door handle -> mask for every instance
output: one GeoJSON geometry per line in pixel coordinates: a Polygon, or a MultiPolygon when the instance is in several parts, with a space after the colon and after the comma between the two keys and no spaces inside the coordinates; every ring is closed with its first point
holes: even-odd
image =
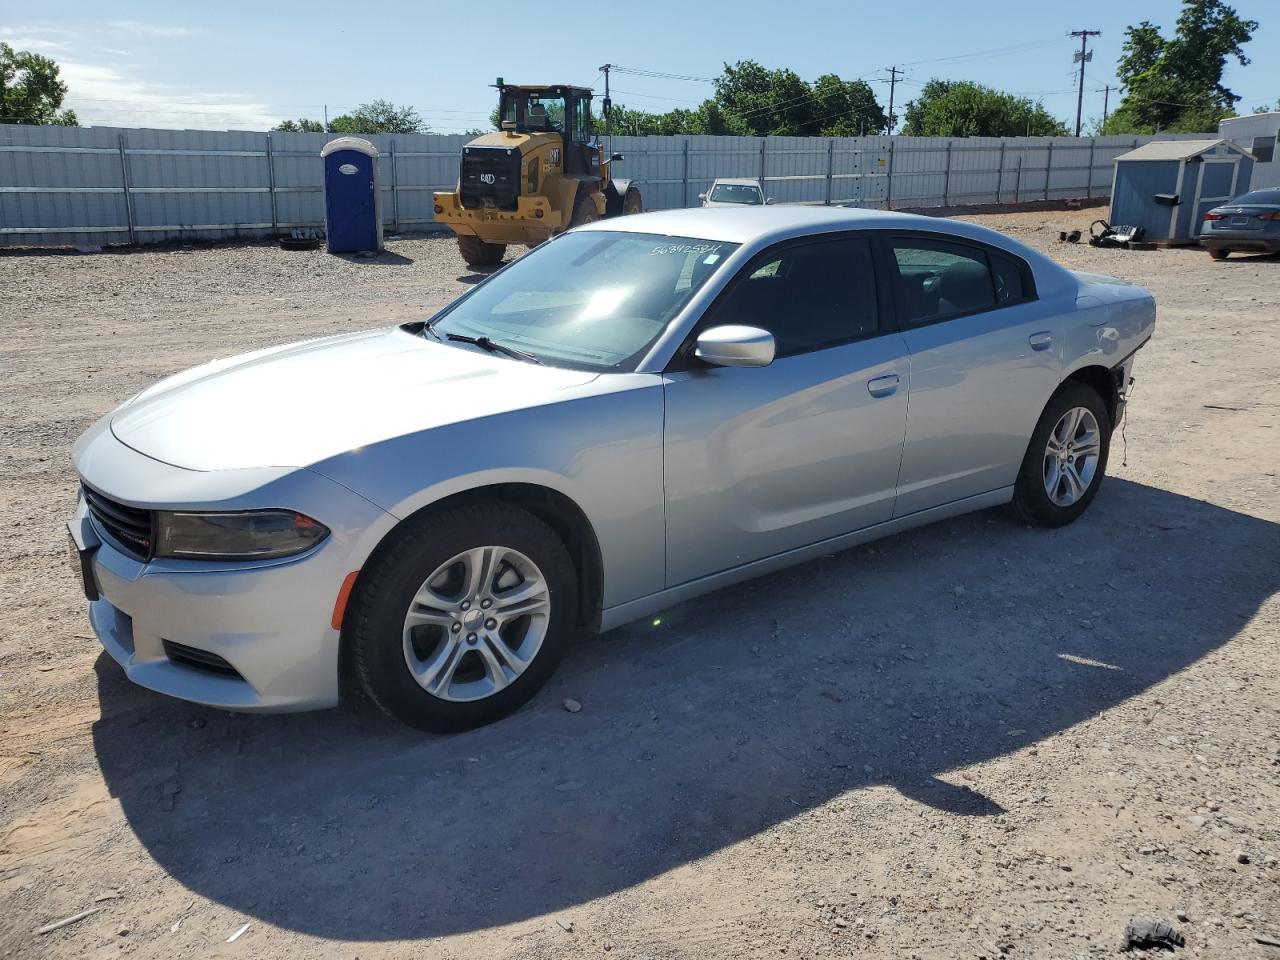
{"type": "Polygon", "coordinates": [[[896,392],[899,382],[899,377],[896,373],[883,376],[871,379],[867,385],[870,395],[877,398],[889,396],[896,392]]]}
{"type": "Polygon", "coordinates": [[[1030,335],[1029,339],[1029,343],[1032,349],[1039,351],[1047,349],[1051,346],[1053,338],[1051,333],[1047,332],[1041,332],[1030,335]]]}

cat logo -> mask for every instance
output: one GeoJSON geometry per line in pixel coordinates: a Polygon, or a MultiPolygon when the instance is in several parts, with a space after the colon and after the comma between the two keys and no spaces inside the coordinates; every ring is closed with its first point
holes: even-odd
{"type": "Polygon", "coordinates": [[[561,152],[560,148],[554,147],[550,151],[550,162],[553,164],[559,164],[561,161],[561,152]]]}
{"type": "Polygon", "coordinates": [[[479,176],[482,183],[491,185],[496,182],[496,176],[492,173],[483,173],[479,176]]]}

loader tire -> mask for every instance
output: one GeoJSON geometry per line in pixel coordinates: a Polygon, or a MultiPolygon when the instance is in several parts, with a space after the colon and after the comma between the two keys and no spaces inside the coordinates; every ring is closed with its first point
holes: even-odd
{"type": "Polygon", "coordinates": [[[640,192],[636,187],[630,185],[625,192],[622,204],[622,214],[625,215],[637,214],[643,212],[642,200],[640,192]]]}
{"type": "Polygon", "coordinates": [[[571,228],[598,221],[600,217],[593,198],[589,192],[580,189],[577,195],[570,224],[571,228]]]}
{"type": "Polygon", "coordinates": [[[467,264],[472,267],[489,266],[494,266],[501,263],[506,249],[506,245],[488,243],[474,236],[466,235],[461,235],[457,238],[460,252],[467,264]]]}

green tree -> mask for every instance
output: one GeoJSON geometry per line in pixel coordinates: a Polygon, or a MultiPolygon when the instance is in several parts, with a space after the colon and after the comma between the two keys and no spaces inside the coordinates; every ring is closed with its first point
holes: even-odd
{"type": "Polygon", "coordinates": [[[812,84],[813,100],[811,126],[818,126],[818,135],[829,137],[850,137],[886,133],[889,127],[889,118],[879,104],[869,84],[862,80],[844,81],[832,73],[820,77],[812,84]]]}
{"type": "Polygon", "coordinates": [[[833,74],[823,75],[810,85],[791,70],[786,68],[771,70],[751,60],[725,65],[723,73],[715,82],[715,99],[723,129],[719,132],[761,136],[855,136],[861,133],[876,134],[887,129],[889,121],[866,81],[845,81],[833,74]]]}
{"type": "Polygon", "coordinates": [[[1065,125],[1046,111],[1041,103],[970,82],[933,79],[926,83],[919,96],[906,105],[903,134],[911,136],[963,137],[1062,136],[1068,133],[1065,125]]]}
{"type": "Polygon", "coordinates": [[[306,118],[281,121],[273,130],[284,132],[326,132],[346,134],[404,134],[429,132],[429,126],[411,106],[397,106],[386,100],[379,99],[359,106],[351,112],[334,117],[326,126],[319,121],[306,118]]]}
{"type": "Polygon", "coordinates": [[[386,100],[379,99],[358,106],[354,111],[334,118],[329,124],[329,132],[352,134],[416,134],[429,132],[429,127],[413,107],[407,106],[397,106],[386,100]]]}
{"type": "Polygon", "coordinates": [[[316,133],[325,132],[322,122],[303,118],[296,120],[285,120],[273,127],[272,130],[282,132],[301,132],[316,133]]]}
{"type": "Polygon", "coordinates": [[[49,124],[77,126],[78,122],[74,111],[60,109],[68,91],[67,85],[59,79],[60,69],[52,59],[26,51],[15,51],[9,44],[0,42],[0,123],[49,124]]]}
{"type": "Polygon", "coordinates": [[[1232,114],[1240,98],[1221,82],[1229,59],[1248,66],[1250,60],[1242,50],[1259,26],[1256,21],[1243,19],[1223,0],[1185,0],[1172,37],[1165,39],[1159,27],[1146,20],[1128,28],[1117,72],[1126,95],[1105,126],[1106,133],[1149,133],[1161,130],[1190,132],[1216,130],[1219,120],[1232,114]]]}

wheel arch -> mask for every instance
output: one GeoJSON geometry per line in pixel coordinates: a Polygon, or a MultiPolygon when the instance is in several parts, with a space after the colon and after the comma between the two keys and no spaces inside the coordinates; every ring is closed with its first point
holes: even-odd
{"type": "MultiPolygon", "coordinates": [[[[547,524],[563,542],[573,562],[579,585],[578,624],[592,631],[599,631],[603,597],[603,556],[594,528],[583,509],[565,493],[543,484],[528,482],[497,482],[474,487],[449,494],[424,505],[402,518],[383,535],[365,560],[350,591],[352,599],[359,594],[364,571],[370,568],[378,556],[408,524],[427,513],[467,504],[498,501],[521,507],[547,524]]],[[[344,691],[350,689],[354,672],[348,626],[352,618],[344,616],[340,634],[339,664],[341,685],[344,691]]]]}
{"type": "Polygon", "coordinates": [[[1062,382],[1058,388],[1067,383],[1080,383],[1096,391],[1103,401],[1112,427],[1116,426],[1121,410],[1120,398],[1121,394],[1119,379],[1123,377],[1124,364],[1112,369],[1098,364],[1089,364],[1072,371],[1062,382]]]}

